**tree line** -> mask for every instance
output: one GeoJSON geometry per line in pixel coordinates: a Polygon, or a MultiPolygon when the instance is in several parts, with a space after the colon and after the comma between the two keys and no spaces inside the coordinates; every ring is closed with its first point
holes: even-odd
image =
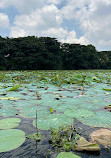
{"type": "Polygon", "coordinates": [[[58,70],[63,69],[67,70],[86,69],[111,69],[111,51],[104,51],[98,52],[94,46],[92,45],[86,45],[88,46],[77,44],[72,44],[57,42],[59,41],[55,38],[45,37],[37,37],[33,36],[14,38],[4,38],[0,36],[0,70],[58,70]]]}

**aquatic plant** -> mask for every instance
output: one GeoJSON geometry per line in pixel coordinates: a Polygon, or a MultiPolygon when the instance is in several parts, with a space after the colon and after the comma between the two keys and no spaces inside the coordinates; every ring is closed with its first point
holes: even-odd
{"type": "Polygon", "coordinates": [[[62,152],[58,154],[56,158],[82,158],[80,156],[76,155],[71,152],[62,152]]]}
{"type": "Polygon", "coordinates": [[[1,108],[0,111],[0,116],[6,117],[9,116],[7,117],[12,116],[13,116],[17,114],[18,114],[18,110],[13,108],[1,108]]]}
{"type": "Polygon", "coordinates": [[[21,85],[14,85],[13,87],[8,90],[9,91],[15,91],[19,89],[19,88],[23,86],[21,85]]]}
{"type": "Polygon", "coordinates": [[[29,138],[38,142],[39,141],[41,140],[42,136],[40,132],[36,133],[30,134],[26,137],[29,138]]]}
{"type": "Polygon", "coordinates": [[[19,118],[7,118],[5,119],[1,119],[0,122],[0,129],[9,129],[17,127],[21,121],[21,119],[19,118]]]}
{"type": "Polygon", "coordinates": [[[42,136],[42,135],[39,131],[38,133],[37,121],[38,117],[37,119],[37,109],[36,112],[36,117],[35,121],[36,125],[36,133],[30,134],[26,137],[29,138],[33,140],[37,140],[35,141],[38,142],[41,140],[42,136]]]}
{"type": "Polygon", "coordinates": [[[6,130],[0,130],[0,152],[4,152],[12,150],[17,148],[21,146],[25,141],[25,134],[22,130],[16,129],[6,129],[8,130],[4,129],[6,130]]]}
{"type": "Polygon", "coordinates": [[[60,149],[62,150],[63,148],[66,152],[67,151],[75,150],[77,144],[77,140],[81,137],[80,136],[78,132],[74,126],[72,124],[71,126],[61,127],[58,129],[51,128],[51,136],[49,142],[51,145],[52,143],[52,147],[60,150],[60,149]]]}
{"type": "MultiPolygon", "coordinates": [[[[48,130],[52,127],[53,128],[59,129],[59,127],[63,125],[64,126],[70,125],[74,122],[73,118],[66,116],[63,114],[50,114],[44,118],[38,118],[37,121],[38,129],[44,130],[48,130]]],[[[36,122],[34,119],[33,124],[36,128],[36,122]]]]}

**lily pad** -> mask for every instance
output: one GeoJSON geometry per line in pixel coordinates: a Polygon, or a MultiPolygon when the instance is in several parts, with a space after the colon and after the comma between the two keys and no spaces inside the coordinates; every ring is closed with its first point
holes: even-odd
{"type": "MultiPolygon", "coordinates": [[[[67,116],[63,114],[52,114],[48,115],[45,119],[43,118],[39,118],[37,121],[37,125],[38,129],[45,130],[49,130],[50,128],[54,128],[59,129],[60,125],[61,126],[71,125],[73,122],[74,121],[73,118],[67,116]]],[[[34,119],[33,124],[36,128],[36,122],[34,119]]]]}
{"type": "Polygon", "coordinates": [[[94,127],[98,127],[111,128],[111,113],[106,111],[100,111],[98,112],[99,111],[95,112],[95,115],[91,117],[83,118],[85,119],[81,118],[78,118],[79,121],[87,125],[94,127]]]}
{"type": "Polygon", "coordinates": [[[11,91],[15,91],[19,88],[23,86],[21,85],[15,85],[10,89],[8,90],[11,91]]]}
{"type": "Polygon", "coordinates": [[[25,141],[25,135],[24,131],[17,129],[10,129],[6,130],[0,130],[0,152],[6,152],[17,148],[21,146],[25,141]]]}
{"type": "Polygon", "coordinates": [[[1,119],[0,122],[0,129],[9,129],[17,127],[21,121],[21,119],[19,118],[7,118],[5,119],[1,119]]]}
{"type": "Polygon", "coordinates": [[[13,115],[18,114],[18,111],[16,109],[12,108],[2,108],[4,109],[0,109],[0,116],[6,117],[9,116],[15,116],[13,115]]]}
{"type": "Polygon", "coordinates": [[[21,109],[19,114],[21,117],[28,118],[36,118],[36,110],[37,110],[37,114],[37,118],[43,117],[47,117],[48,114],[49,116],[50,112],[47,108],[46,110],[44,106],[42,110],[41,108],[39,109],[38,107],[38,110],[37,108],[31,109],[31,112],[29,107],[25,112],[25,107],[22,111],[21,109]]]}
{"type": "Polygon", "coordinates": [[[19,100],[19,98],[13,97],[0,97],[0,100],[19,100]]]}
{"type": "Polygon", "coordinates": [[[77,118],[84,118],[91,117],[95,115],[95,113],[86,109],[78,109],[74,110],[66,110],[64,113],[65,115],[79,119],[77,118]]]}
{"type": "Polygon", "coordinates": [[[111,89],[103,88],[103,90],[110,91],[111,91],[111,89]]]}
{"type": "Polygon", "coordinates": [[[56,158],[82,158],[80,156],[76,155],[71,152],[62,152],[58,154],[56,158]]]}

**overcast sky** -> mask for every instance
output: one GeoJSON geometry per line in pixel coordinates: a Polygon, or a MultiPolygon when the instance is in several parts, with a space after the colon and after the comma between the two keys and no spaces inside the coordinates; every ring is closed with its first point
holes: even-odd
{"type": "Polygon", "coordinates": [[[88,44],[92,44],[99,50],[111,50],[111,0],[0,0],[0,35],[3,37],[21,37],[34,35],[35,36],[45,36],[56,37],[59,41],[63,42],[74,43],[78,43],[87,45],[88,44]]]}

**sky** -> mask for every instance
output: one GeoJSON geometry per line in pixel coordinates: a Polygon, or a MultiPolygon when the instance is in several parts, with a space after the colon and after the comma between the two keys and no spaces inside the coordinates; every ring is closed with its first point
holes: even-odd
{"type": "Polygon", "coordinates": [[[65,43],[77,43],[85,45],[91,44],[95,46],[98,51],[105,50],[111,50],[111,0],[0,0],[0,35],[3,37],[10,37],[12,38],[28,36],[38,36],[54,37],[58,39],[58,41],[65,43]]]}

